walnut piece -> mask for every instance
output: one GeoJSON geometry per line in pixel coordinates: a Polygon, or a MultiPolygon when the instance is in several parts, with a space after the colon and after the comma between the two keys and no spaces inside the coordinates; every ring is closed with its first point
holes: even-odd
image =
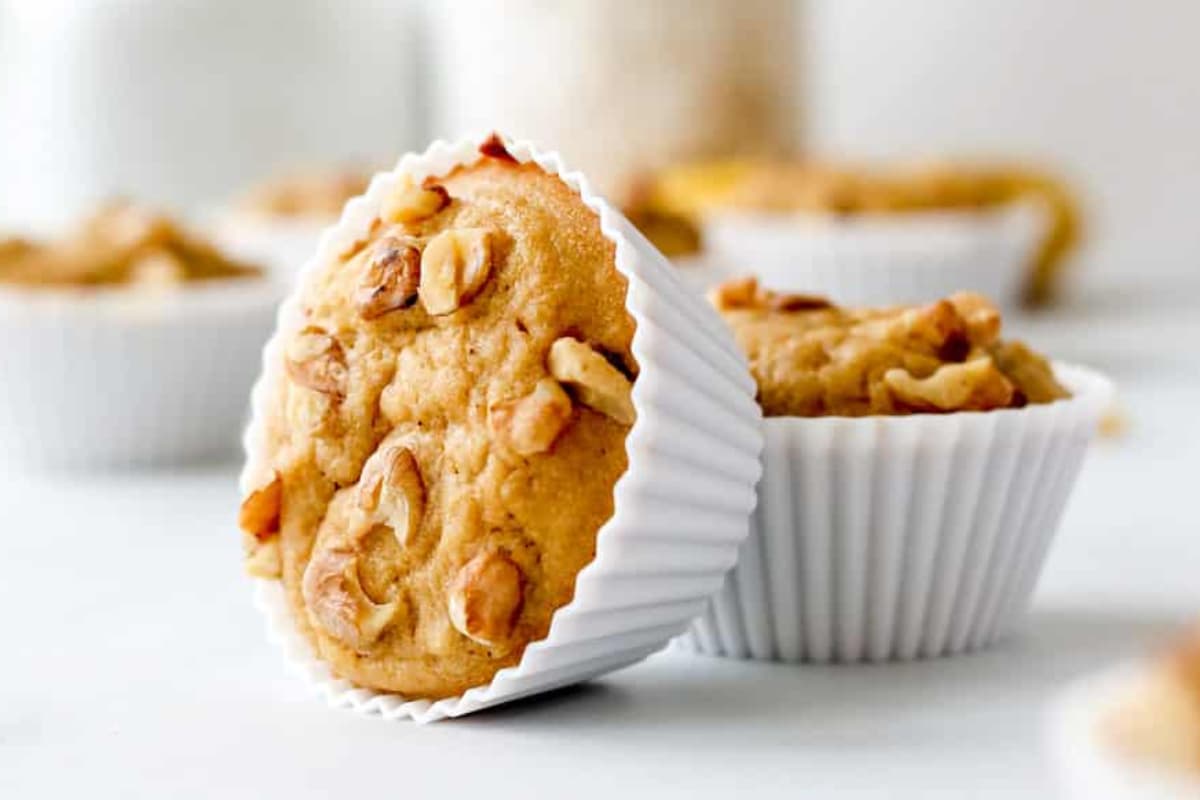
{"type": "Polygon", "coordinates": [[[399,606],[398,601],[376,604],[365,592],[359,579],[356,552],[344,547],[317,547],[303,575],[301,591],[312,622],[332,637],[358,652],[366,652],[392,620],[399,606]]]}
{"type": "Polygon", "coordinates": [[[382,201],[381,216],[387,222],[406,224],[418,222],[428,218],[439,212],[449,204],[450,198],[445,188],[439,185],[418,186],[408,182],[403,182],[382,201]]]}
{"type": "Polygon", "coordinates": [[[282,503],[282,478],[276,470],[271,481],[250,493],[242,502],[239,512],[238,524],[242,530],[260,540],[273,536],[279,532],[282,503]]]}
{"type": "Polygon", "coordinates": [[[461,568],[451,583],[448,600],[449,617],[454,627],[468,638],[491,647],[502,646],[511,635],[523,604],[523,576],[519,567],[502,552],[486,551],[476,556],[461,568]]]}
{"type": "Polygon", "coordinates": [[[976,346],[985,347],[996,341],[1000,333],[1002,322],[1000,311],[988,298],[973,292],[957,292],[948,298],[949,302],[966,324],[970,338],[976,346]]]}
{"type": "Polygon", "coordinates": [[[563,337],[556,340],[550,348],[548,363],[550,374],[558,381],[572,388],[580,402],[606,415],[623,425],[632,425],[636,417],[631,395],[632,385],[630,380],[590,346],[572,337],[563,337]]]}
{"type": "Polygon", "coordinates": [[[572,404],[570,398],[557,381],[551,378],[543,378],[531,393],[523,397],[495,404],[489,408],[489,422],[492,431],[499,441],[519,455],[526,456],[546,452],[569,422],[572,414],[572,404]]]}
{"type": "Polygon", "coordinates": [[[425,509],[426,492],[416,459],[407,447],[389,446],[380,449],[364,465],[358,488],[357,507],[371,521],[389,527],[399,544],[405,545],[419,526],[425,509]]]}
{"type": "Polygon", "coordinates": [[[483,228],[463,228],[443,231],[428,241],[421,259],[419,293],[420,299],[427,312],[433,316],[450,314],[471,300],[485,284],[491,272],[491,232],[483,228]]]}
{"type": "Polygon", "coordinates": [[[309,326],[300,331],[293,339],[289,345],[285,362],[287,374],[294,383],[322,394],[341,399],[345,397],[348,372],[344,353],[339,342],[319,327],[309,326]]]}
{"type": "Polygon", "coordinates": [[[1012,383],[998,370],[990,358],[982,357],[959,364],[944,364],[928,377],[919,380],[901,368],[890,369],[884,375],[884,382],[901,407],[916,411],[951,411],[986,410],[1009,407],[1012,403],[1014,390],[1012,383]]]}
{"type": "Polygon", "coordinates": [[[409,308],[417,301],[421,262],[421,252],[415,240],[406,237],[386,236],[376,242],[365,256],[364,269],[355,298],[360,317],[366,320],[372,320],[393,311],[409,308]]]}
{"type": "Polygon", "coordinates": [[[764,310],[784,312],[793,312],[823,309],[833,307],[829,300],[821,296],[795,293],[781,293],[768,290],[760,287],[756,278],[747,277],[727,281],[714,287],[709,292],[710,303],[718,310],[764,310]]]}

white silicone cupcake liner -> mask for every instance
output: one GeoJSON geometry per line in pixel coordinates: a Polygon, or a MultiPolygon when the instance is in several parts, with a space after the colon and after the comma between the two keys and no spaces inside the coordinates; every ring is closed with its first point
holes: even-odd
{"type": "Polygon", "coordinates": [[[245,214],[227,213],[216,218],[211,227],[210,233],[214,241],[225,251],[234,256],[253,263],[263,264],[280,279],[290,283],[316,251],[322,232],[336,221],[319,217],[303,217],[279,219],[263,218],[245,214]]]}
{"type": "MultiPolygon", "coordinates": [[[[568,171],[557,154],[540,152],[527,142],[507,143],[508,151],[520,162],[533,162],[564,180],[600,218],[602,233],[616,244],[616,267],[628,281],[627,306],[637,325],[631,349],[641,368],[632,393],[638,419],[625,440],[630,466],[615,486],[615,514],[598,532],[595,559],[578,574],[573,600],[554,614],[547,637],[527,647],[518,665],[499,671],[491,682],[458,696],[433,702],[371,691],[337,679],[298,634],[279,583],[259,581],[256,591],[274,638],[282,642],[288,663],[334,706],[422,722],[461,715],[602,674],[637,661],[663,647],[686,628],[722,582],[748,532],[748,518],[755,501],[754,487],[760,474],[761,418],[747,366],[722,322],[704,302],[682,286],[666,260],[576,172],[568,171]]],[[[305,268],[301,283],[319,266],[367,233],[384,197],[404,174],[420,180],[478,161],[482,136],[453,144],[437,141],[423,155],[407,154],[393,172],[376,176],[365,195],[348,203],[339,224],[325,233],[316,256],[305,268]]],[[[263,427],[270,387],[279,379],[281,338],[302,324],[296,296],[281,307],[278,333],[264,351],[264,374],[253,395],[254,418],[246,434],[247,462],[242,478],[243,492],[260,485],[270,473],[263,427]]]]}
{"type": "Polygon", "coordinates": [[[1200,773],[1187,775],[1138,761],[1123,754],[1104,738],[1106,716],[1113,713],[1140,683],[1150,666],[1146,664],[1126,664],[1076,681],[1056,698],[1047,717],[1047,743],[1055,773],[1065,797],[1081,800],[1200,800],[1200,773]]]}
{"type": "Polygon", "coordinates": [[[1006,308],[1018,307],[1034,253],[1047,232],[1048,216],[1039,204],[1025,201],[994,211],[915,212],[876,218],[841,218],[734,212],[718,213],[705,220],[705,244],[715,260],[742,274],[755,273],[769,288],[825,295],[842,305],[882,305],[928,301],[962,290],[973,290],[989,296],[1006,308]]]}
{"type": "Polygon", "coordinates": [[[986,646],[1012,629],[1024,612],[1057,524],[1111,391],[1108,380],[1086,369],[1057,365],[1055,371],[1075,396],[1055,403],[981,413],[852,418],[766,418],[764,472],[749,537],[722,590],[695,623],[683,645],[708,654],[783,661],[838,662],[901,660],[953,654],[986,646]]]}
{"type": "Polygon", "coordinates": [[[251,280],[189,286],[153,293],[122,288],[90,291],[27,290],[7,289],[0,292],[0,338],[5,342],[0,362],[0,462],[15,467],[74,469],[174,464],[234,453],[247,411],[246,395],[257,374],[262,346],[270,334],[279,292],[267,281],[251,280]]]}

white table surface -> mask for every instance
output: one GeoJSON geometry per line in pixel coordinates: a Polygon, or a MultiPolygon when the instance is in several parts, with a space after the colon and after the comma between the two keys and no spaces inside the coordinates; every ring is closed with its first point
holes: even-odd
{"type": "Polygon", "coordinates": [[[1041,348],[1109,370],[1118,379],[1131,427],[1122,438],[1100,442],[1089,456],[1024,633],[985,654],[910,665],[804,668],[708,659],[671,651],[588,685],[475,716],[422,727],[328,709],[285,673],[250,602],[234,526],[236,463],[197,467],[172,473],[61,477],[0,475],[0,797],[472,797],[690,797],[1027,797],[1051,795],[1053,783],[1041,740],[1045,704],[1067,680],[1152,647],[1200,612],[1200,478],[1200,359],[1185,350],[1200,343],[1197,287],[1147,294],[1131,281],[1095,289],[1056,318],[1015,321],[1041,348]]]}

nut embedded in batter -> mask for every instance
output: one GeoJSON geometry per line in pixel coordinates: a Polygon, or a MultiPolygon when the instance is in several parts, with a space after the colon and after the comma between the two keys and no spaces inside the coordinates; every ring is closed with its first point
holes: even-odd
{"type": "Polygon", "coordinates": [[[294,383],[317,392],[340,399],[346,397],[347,367],[344,353],[339,343],[322,328],[311,326],[302,330],[292,341],[288,349],[286,367],[287,375],[294,383]]]}
{"type": "Polygon", "coordinates": [[[381,449],[367,461],[360,480],[357,498],[358,508],[371,520],[390,528],[399,544],[405,545],[419,526],[425,507],[425,487],[415,458],[409,448],[390,446],[381,449]]]}
{"type": "Polygon", "coordinates": [[[275,472],[271,481],[262,487],[251,492],[243,501],[239,511],[239,527],[245,532],[260,540],[268,538],[279,532],[282,503],[282,479],[278,472],[275,472]]]}
{"type": "Polygon", "coordinates": [[[364,258],[362,275],[355,298],[360,318],[367,320],[372,320],[393,311],[409,308],[417,301],[420,277],[421,255],[417,240],[406,237],[387,236],[375,243],[364,258]]]}
{"type": "Polygon", "coordinates": [[[460,569],[451,585],[448,601],[449,616],[454,627],[464,635],[479,643],[494,647],[502,645],[510,637],[523,603],[523,576],[519,567],[503,553],[496,551],[487,551],[478,555],[460,569]]]}
{"type": "Polygon", "coordinates": [[[310,616],[314,624],[345,645],[359,652],[365,652],[377,640],[394,616],[399,606],[399,601],[377,604],[368,597],[361,584],[357,569],[358,555],[346,547],[317,547],[305,570],[301,589],[310,616]]]}
{"type": "Polygon", "coordinates": [[[491,233],[485,228],[463,228],[443,231],[428,242],[421,259],[419,295],[422,303],[428,313],[435,316],[450,314],[473,298],[488,279],[491,269],[491,233]]]}
{"type": "Polygon", "coordinates": [[[450,198],[445,188],[439,185],[419,186],[408,183],[399,186],[382,201],[381,216],[385,221],[404,224],[418,222],[434,215],[449,204],[450,198]]]}
{"type": "Polygon", "coordinates": [[[991,359],[984,357],[958,364],[944,364],[926,378],[916,378],[902,368],[889,369],[884,375],[884,382],[891,391],[900,407],[920,411],[958,411],[985,410],[1008,407],[1013,403],[1014,386],[996,367],[991,359]]]}
{"type": "Polygon", "coordinates": [[[572,414],[572,404],[570,398],[557,381],[551,378],[545,378],[538,382],[533,392],[523,397],[495,404],[489,408],[489,423],[492,431],[500,442],[519,455],[528,456],[548,451],[556,439],[569,422],[572,414]]]}
{"type": "Polygon", "coordinates": [[[573,388],[582,403],[625,425],[632,425],[636,416],[631,396],[632,382],[590,346],[572,337],[563,337],[556,340],[551,347],[548,361],[550,373],[556,380],[573,388]]]}

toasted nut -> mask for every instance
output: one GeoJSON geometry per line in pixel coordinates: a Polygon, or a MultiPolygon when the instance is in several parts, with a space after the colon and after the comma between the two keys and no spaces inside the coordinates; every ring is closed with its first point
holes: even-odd
{"type": "Polygon", "coordinates": [[[365,258],[365,265],[356,296],[356,305],[362,319],[371,320],[393,311],[411,307],[417,301],[420,276],[421,252],[413,239],[390,236],[385,236],[373,245],[365,258]]]}
{"type": "Polygon", "coordinates": [[[516,163],[516,159],[512,155],[507,149],[502,139],[497,133],[493,132],[479,147],[479,152],[484,156],[514,163],[516,163]]]}
{"type": "Polygon", "coordinates": [[[786,312],[794,312],[830,308],[831,304],[825,297],[795,293],[778,293],[761,288],[755,278],[748,277],[727,281],[714,287],[709,293],[709,301],[717,310],[755,309],[786,312]]]}
{"type": "Polygon", "coordinates": [[[767,306],[770,310],[784,312],[809,311],[830,308],[831,304],[829,300],[821,296],[795,293],[781,293],[767,292],[767,306]]]}
{"type": "Polygon", "coordinates": [[[282,561],[279,537],[275,536],[265,540],[259,540],[250,536],[246,536],[247,542],[245,560],[245,567],[247,574],[257,578],[270,579],[278,579],[282,573],[282,561]]]}
{"type": "Polygon", "coordinates": [[[364,591],[358,575],[357,555],[350,550],[339,547],[327,548],[317,547],[304,573],[301,589],[310,617],[315,625],[337,640],[359,652],[364,652],[376,641],[392,619],[399,605],[397,601],[380,604],[373,602],[364,591]]]}
{"type": "Polygon", "coordinates": [[[985,347],[993,343],[999,335],[1002,323],[999,309],[987,298],[979,294],[971,292],[958,292],[948,297],[949,301],[965,322],[972,342],[978,346],[985,347]]]}
{"type": "Polygon", "coordinates": [[[414,223],[431,217],[449,204],[450,198],[445,188],[439,185],[418,186],[406,181],[400,185],[384,199],[381,209],[381,217],[388,222],[399,223],[414,223]]]}
{"type": "Polygon", "coordinates": [[[470,639],[494,647],[503,644],[511,635],[523,604],[523,576],[519,567],[502,552],[488,551],[476,556],[459,570],[451,584],[448,600],[449,617],[455,628],[470,639]]]}
{"type": "Polygon", "coordinates": [[[523,397],[495,404],[489,408],[489,421],[492,431],[501,442],[518,454],[526,456],[547,451],[570,420],[572,409],[571,400],[558,382],[551,378],[544,378],[538,383],[533,392],[523,397]]]}
{"type": "Polygon", "coordinates": [[[487,280],[491,270],[491,233],[485,228],[464,228],[443,231],[428,242],[421,259],[419,293],[421,301],[427,312],[433,315],[442,315],[452,313],[475,296],[487,280]]]}
{"type": "Polygon", "coordinates": [[[357,500],[358,508],[374,521],[389,527],[400,544],[405,545],[419,526],[425,507],[425,488],[415,457],[407,447],[386,447],[374,454],[365,465],[360,479],[357,500]]]}
{"type": "Polygon", "coordinates": [[[621,424],[630,425],[635,421],[636,415],[631,397],[632,387],[631,381],[591,347],[571,337],[563,337],[556,340],[550,348],[548,363],[550,373],[556,380],[572,388],[580,402],[608,416],[621,424]]]}
{"type": "Polygon", "coordinates": [[[243,501],[240,508],[238,524],[242,530],[260,540],[268,538],[279,532],[282,503],[282,478],[276,470],[271,481],[264,486],[251,492],[243,501]]]}
{"type": "Polygon", "coordinates": [[[319,327],[309,326],[299,332],[289,345],[286,363],[287,374],[294,383],[317,392],[341,399],[345,397],[348,373],[344,353],[338,341],[319,327]]]}
{"type": "Polygon", "coordinates": [[[890,369],[884,375],[884,381],[901,407],[917,411],[983,410],[1009,407],[1014,399],[1014,386],[996,367],[990,358],[984,357],[958,364],[944,364],[931,375],[922,379],[915,378],[903,369],[890,369]]]}
{"type": "Polygon", "coordinates": [[[178,256],[166,251],[152,252],[137,259],[130,267],[130,278],[134,283],[148,287],[164,287],[176,285],[188,279],[188,267],[178,256]]]}

